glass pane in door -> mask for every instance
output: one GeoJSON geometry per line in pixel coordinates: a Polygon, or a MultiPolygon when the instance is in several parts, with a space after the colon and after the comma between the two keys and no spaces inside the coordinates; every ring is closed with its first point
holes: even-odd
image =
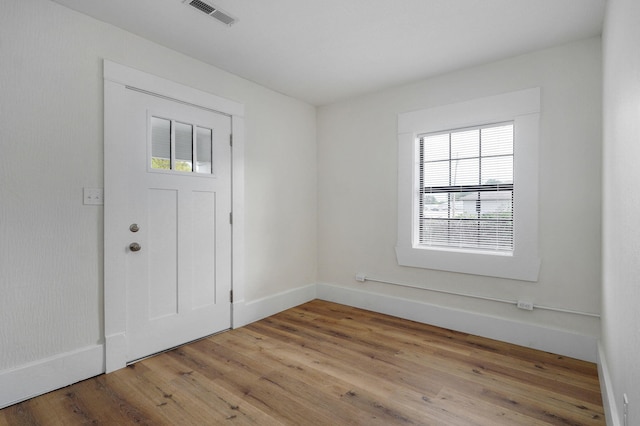
{"type": "Polygon", "coordinates": [[[174,170],[189,172],[193,171],[192,163],[193,157],[193,144],[192,140],[193,134],[193,125],[175,122],[175,161],[174,170]]]}
{"type": "Polygon", "coordinates": [[[196,134],[197,147],[196,152],[197,157],[197,162],[195,171],[198,173],[212,174],[212,130],[207,128],[197,127],[196,134]]]}
{"type": "Polygon", "coordinates": [[[170,163],[171,153],[171,121],[169,120],[155,117],[151,117],[152,141],[151,167],[155,169],[160,169],[169,170],[171,167],[170,163]]]}

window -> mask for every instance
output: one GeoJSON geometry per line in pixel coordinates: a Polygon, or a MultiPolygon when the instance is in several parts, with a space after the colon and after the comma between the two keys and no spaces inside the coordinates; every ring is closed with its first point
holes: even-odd
{"type": "Polygon", "coordinates": [[[151,116],[150,120],[151,126],[151,149],[150,168],[156,170],[186,172],[194,172],[200,174],[212,174],[212,154],[213,130],[173,120],[151,116]]]}
{"type": "Polygon", "coordinates": [[[399,265],[532,281],[537,281],[540,263],[537,250],[538,216],[538,132],[540,104],[540,90],[536,88],[401,114],[398,118],[398,236],[396,251],[399,265]]]}
{"type": "Polygon", "coordinates": [[[417,193],[419,207],[418,244],[422,246],[441,246],[488,250],[507,253],[513,252],[513,122],[422,135],[418,135],[419,153],[419,189],[417,193]]]}

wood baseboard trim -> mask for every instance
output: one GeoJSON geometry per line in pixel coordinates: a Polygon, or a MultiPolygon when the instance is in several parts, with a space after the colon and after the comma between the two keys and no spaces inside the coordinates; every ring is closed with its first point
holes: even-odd
{"type": "Polygon", "coordinates": [[[233,303],[233,328],[238,328],[248,324],[288,309],[310,301],[316,299],[316,284],[310,284],[249,302],[245,302],[244,300],[233,303]]]}
{"type": "Polygon", "coordinates": [[[100,374],[105,371],[104,360],[104,345],[96,345],[83,348],[6,370],[0,372],[0,409],[28,399],[100,374]]]}
{"type": "Polygon", "coordinates": [[[591,362],[597,362],[597,337],[503,319],[460,310],[453,309],[416,301],[329,284],[319,283],[317,287],[317,297],[322,300],[330,301],[441,327],[493,339],[591,362]]]}

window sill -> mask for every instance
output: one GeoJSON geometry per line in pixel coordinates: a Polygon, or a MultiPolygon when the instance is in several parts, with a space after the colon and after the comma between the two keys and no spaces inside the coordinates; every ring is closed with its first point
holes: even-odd
{"type": "Polygon", "coordinates": [[[494,256],[511,257],[513,256],[513,252],[487,250],[467,248],[448,246],[443,246],[417,245],[412,248],[418,250],[425,250],[438,252],[439,251],[454,253],[477,254],[488,256],[494,256]]]}
{"type": "Polygon", "coordinates": [[[398,265],[462,273],[535,282],[538,280],[540,261],[537,257],[514,254],[510,255],[482,252],[455,250],[444,250],[429,248],[397,247],[396,252],[398,265]]]}

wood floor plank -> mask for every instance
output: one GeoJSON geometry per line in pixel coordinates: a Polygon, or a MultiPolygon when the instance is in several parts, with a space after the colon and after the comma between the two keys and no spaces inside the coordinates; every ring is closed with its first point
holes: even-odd
{"type": "Polygon", "coordinates": [[[249,405],[242,404],[241,399],[227,392],[214,381],[207,378],[192,370],[188,370],[173,357],[151,357],[145,365],[150,369],[147,378],[154,383],[166,383],[171,385],[171,400],[180,403],[188,413],[200,413],[201,423],[230,421],[234,423],[251,424],[262,424],[267,417],[260,411],[249,405]]]}
{"type": "Polygon", "coordinates": [[[465,419],[468,424],[514,425],[532,425],[539,424],[539,421],[532,417],[505,407],[499,410],[492,404],[459,391],[448,388],[444,388],[440,394],[431,402],[444,410],[457,413],[465,419]]]}
{"type": "MultiPolygon", "coordinates": [[[[153,424],[153,419],[148,417],[134,404],[129,403],[126,398],[118,394],[110,385],[113,378],[117,375],[103,375],[96,378],[78,383],[72,387],[67,388],[69,392],[64,393],[65,397],[69,397],[69,393],[73,393],[83,404],[91,415],[92,422],[112,424],[125,424],[129,423],[144,424],[153,424]]],[[[75,424],[71,422],[62,422],[58,424],[75,424]]],[[[45,395],[45,396],[58,394],[56,392],[45,395]]]]}
{"type": "MultiPolygon", "coordinates": [[[[575,360],[582,367],[578,373],[574,373],[564,365],[564,361],[554,363],[562,365],[562,370],[556,369],[548,375],[543,363],[538,362],[534,363],[518,360],[510,365],[525,365],[529,368],[524,369],[520,368],[510,374],[500,365],[504,362],[513,358],[500,355],[496,346],[519,352],[527,352],[531,354],[541,354],[543,359],[556,361],[565,359],[556,355],[542,353],[525,348],[521,348],[487,339],[482,339],[478,342],[474,342],[475,348],[473,354],[475,358],[484,356],[484,364],[491,360],[494,370],[501,370],[503,374],[519,376],[522,371],[520,378],[529,379],[525,381],[535,380],[543,384],[549,389],[555,392],[566,392],[568,387],[572,387],[573,395],[584,393],[578,396],[587,400],[591,399],[596,405],[600,404],[599,388],[595,365],[575,360]],[[564,376],[570,376],[574,385],[563,383],[564,376]],[[589,366],[587,375],[581,374],[586,366],[589,366]],[[583,384],[592,385],[587,389],[582,389],[583,384]],[[543,380],[545,375],[547,380],[543,380]]],[[[483,364],[479,364],[474,360],[465,362],[482,370],[487,369],[483,364]]],[[[422,324],[412,323],[416,328],[423,329],[431,327],[422,324]]],[[[583,413],[586,409],[585,404],[579,404],[575,406],[583,413]]],[[[453,336],[449,333],[445,333],[444,337],[448,340],[453,336]]],[[[452,352],[447,350],[444,357],[449,358],[452,352]]],[[[391,319],[392,323],[402,323],[402,320],[391,319]]],[[[464,336],[459,333],[452,333],[458,337],[464,336]]],[[[590,412],[589,417],[598,415],[590,412]]],[[[472,335],[472,339],[479,339],[472,335]]],[[[404,342],[396,342],[397,345],[404,342]]],[[[334,314],[333,318],[338,318],[334,314]]]]}
{"type": "Polygon", "coordinates": [[[596,365],[590,363],[338,304],[315,300],[238,329],[210,337],[136,363],[128,368],[94,378],[0,410],[0,425],[79,425],[83,424],[210,425],[224,424],[281,426],[286,425],[575,425],[601,426],[605,424],[596,365]]]}
{"type": "Polygon", "coordinates": [[[137,409],[145,413],[151,424],[166,423],[172,418],[177,424],[186,422],[186,416],[184,408],[180,405],[180,400],[173,400],[173,389],[171,385],[167,383],[154,383],[146,378],[141,370],[147,368],[139,364],[125,370],[126,374],[114,374],[110,379],[109,387],[128,400],[135,399],[137,409]]]}
{"type": "MultiPolygon", "coordinates": [[[[434,395],[439,391],[441,386],[438,382],[426,380],[416,374],[416,364],[406,365],[400,362],[396,363],[389,363],[380,360],[389,359],[383,353],[372,351],[368,348],[359,347],[355,344],[346,347],[337,343],[324,340],[310,330],[303,336],[298,336],[299,332],[290,335],[286,338],[292,343],[291,348],[281,349],[271,348],[276,353],[282,352],[283,356],[293,359],[295,358],[309,365],[323,365],[324,369],[335,369],[334,375],[339,375],[352,378],[349,380],[365,380],[367,377],[372,384],[377,383],[377,387],[382,390],[388,379],[394,381],[401,380],[404,386],[409,386],[434,395]],[[347,358],[356,359],[358,363],[346,363],[339,361],[347,358]]],[[[279,328],[264,327],[265,336],[276,336],[283,339],[286,332],[279,328]]],[[[251,326],[259,329],[264,328],[260,323],[251,326]]],[[[276,319],[271,324],[276,324],[276,319]]]]}
{"type": "Polygon", "coordinates": [[[570,395],[563,394],[559,391],[539,387],[534,383],[501,374],[490,369],[480,368],[472,361],[463,361],[457,360],[452,357],[446,358],[431,357],[428,361],[430,366],[470,383],[481,385],[484,389],[503,390],[516,400],[520,398],[535,402],[535,407],[540,411],[555,413],[557,417],[563,418],[568,417],[570,412],[575,412],[582,417],[584,409],[575,410],[579,406],[584,407],[594,415],[598,415],[602,413],[601,405],[592,405],[586,401],[581,401],[570,395]]]}
{"type": "Polygon", "coordinates": [[[211,365],[224,372],[224,380],[220,382],[222,386],[235,393],[241,395],[247,400],[259,405],[277,419],[281,418],[291,424],[302,424],[311,421],[315,424],[331,424],[331,416],[314,406],[305,406],[297,394],[284,391],[278,383],[267,379],[269,371],[263,369],[259,362],[252,361],[240,354],[236,354],[232,357],[227,356],[214,342],[201,341],[194,349],[202,352],[202,356],[207,357],[211,365]]]}

